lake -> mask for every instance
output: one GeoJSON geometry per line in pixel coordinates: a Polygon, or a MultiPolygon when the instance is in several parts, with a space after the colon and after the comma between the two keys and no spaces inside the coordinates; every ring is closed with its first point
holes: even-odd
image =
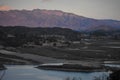
{"type": "MultiPolygon", "coordinates": [[[[77,78],[74,80],[94,80],[96,76],[97,77],[102,77],[104,75],[108,76],[108,73],[106,72],[93,72],[89,73],[83,72],[69,72],[57,71],[47,70],[43,70],[35,68],[37,66],[31,65],[8,65],[6,66],[7,68],[6,72],[5,70],[5,74],[2,79],[3,80],[72,80],[73,78],[77,78]],[[71,79],[68,79],[69,78],[71,79]]],[[[0,71],[0,77],[3,73],[3,71],[0,71]]]]}

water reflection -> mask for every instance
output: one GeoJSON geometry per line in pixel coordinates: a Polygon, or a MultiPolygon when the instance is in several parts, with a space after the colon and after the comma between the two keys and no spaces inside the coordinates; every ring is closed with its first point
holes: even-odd
{"type": "Polygon", "coordinates": [[[49,71],[45,70],[41,70],[33,67],[36,67],[32,65],[23,65],[25,66],[21,65],[15,65],[17,66],[13,65],[15,66],[7,66],[8,70],[7,68],[6,73],[3,79],[1,80],[67,80],[65,79],[70,78],[70,80],[74,78],[81,80],[94,80],[95,77],[98,77],[104,75],[108,75],[108,73],[104,72],[95,72],[91,73],[77,72],[69,72],[55,71],[47,70],[49,71]]]}

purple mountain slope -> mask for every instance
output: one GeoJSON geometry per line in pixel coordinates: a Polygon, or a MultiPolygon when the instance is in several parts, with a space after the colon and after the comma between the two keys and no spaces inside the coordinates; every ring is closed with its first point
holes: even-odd
{"type": "Polygon", "coordinates": [[[35,9],[33,10],[16,10],[4,11],[0,11],[0,25],[5,26],[21,26],[38,27],[55,27],[70,28],[76,30],[88,30],[88,31],[99,29],[107,30],[120,29],[120,21],[112,20],[99,20],[85,17],[76,15],[71,13],[68,13],[57,10],[45,10],[35,9]],[[103,27],[104,26],[106,27],[103,27]]]}

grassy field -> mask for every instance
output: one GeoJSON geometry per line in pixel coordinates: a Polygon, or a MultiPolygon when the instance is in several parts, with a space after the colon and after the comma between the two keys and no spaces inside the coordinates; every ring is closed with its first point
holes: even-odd
{"type": "Polygon", "coordinates": [[[0,64],[4,63],[5,64],[37,64],[37,62],[36,62],[31,59],[26,59],[22,57],[14,55],[6,54],[4,54],[0,53],[0,64]]]}
{"type": "Polygon", "coordinates": [[[29,47],[25,48],[18,48],[15,50],[24,54],[25,53],[35,54],[37,55],[51,57],[61,59],[77,60],[82,60],[87,59],[92,60],[96,59],[97,60],[120,60],[120,41],[108,40],[100,40],[96,41],[84,41],[80,43],[75,44],[75,43],[70,45],[69,47],[55,47],[41,46],[43,47],[39,46],[38,48],[38,46],[33,48],[29,47]]]}

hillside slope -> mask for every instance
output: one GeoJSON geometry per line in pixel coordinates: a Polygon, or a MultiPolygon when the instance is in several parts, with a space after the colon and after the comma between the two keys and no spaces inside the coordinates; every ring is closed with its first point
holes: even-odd
{"type": "MultiPolygon", "coordinates": [[[[0,25],[5,26],[21,26],[38,27],[54,27],[69,28],[80,31],[85,30],[89,30],[87,31],[91,30],[89,31],[96,29],[100,29],[98,28],[102,25],[107,26],[107,29],[113,30],[114,29],[120,29],[120,21],[112,20],[99,20],[85,17],[73,14],[74,13],[69,13],[57,10],[45,10],[36,9],[32,10],[16,10],[4,11],[0,11],[0,25]]],[[[101,28],[104,29],[104,28],[105,27],[101,28]]]]}

